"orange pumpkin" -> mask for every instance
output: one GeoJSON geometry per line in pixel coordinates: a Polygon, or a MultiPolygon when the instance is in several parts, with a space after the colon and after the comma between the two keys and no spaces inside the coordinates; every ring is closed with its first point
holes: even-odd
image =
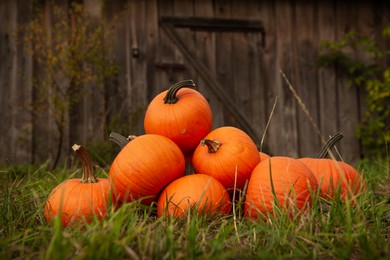
{"type": "Polygon", "coordinates": [[[281,208],[291,213],[303,210],[311,204],[311,195],[317,190],[317,181],[311,170],[298,160],[289,157],[275,156],[260,162],[253,171],[247,189],[244,207],[245,217],[257,218],[262,214],[269,213],[273,214],[274,206],[278,205],[281,208]]]}
{"type": "Polygon", "coordinates": [[[228,215],[231,209],[230,197],[223,185],[211,176],[203,174],[192,174],[180,178],[172,182],[164,189],[159,197],[157,207],[157,215],[160,216],[164,215],[166,216],[170,215],[179,217],[184,215],[188,210],[195,209],[200,214],[220,213],[228,215]]]}
{"type": "Polygon", "coordinates": [[[358,194],[361,190],[365,188],[365,184],[359,173],[349,164],[331,159],[321,158],[300,158],[299,160],[304,163],[307,167],[311,169],[316,178],[321,190],[320,195],[325,198],[331,199],[334,198],[335,191],[340,188],[340,195],[342,199],[346,199],[358,194]]]}
{"type": "Polygon", "coordinates": [[[81,179],[69,179],[63,182],[54,188],[47,199],[44,209],[45,218],[49,223],[54,216],[61,215],[61,222],[64,227],[70,224],[84,221],[89,222],[95,217],[101,218],[106,216],[108,201],[110,195],[111,183],[107,178],[95,178],[93,171],[93,167],[88,153],[85,148],[76,144],[72,148],[81,160],[83,167],[83,174],[81,179]]]}
{"type": "Polygon", "coordinates": [[[259,152],[260,157],[260,161],[266,160],[266,159],[270,158],[270,155],[267,154],[263,152],[259,152]]]}
{"type": "Polygon", "coordinates": [[[147,134],[136,137],[123,147],[114,160],[110,168],[109,177],[111,179],[115,189],[115,197],[121,203],[141,199],[142,203],[149,204],[156,199],[158,195],[165,186],[174,180],[184,175],[185,171],[185,164],[184,155],[176,144],[171,140],[164,136],[151,134],[147,134]]]}
{"type": "Polygon", "coordinates": [[[151,101],[147,109],[144,120],[144,129],[147,134],[157,134],[165,136],[174,141],[180,148],[184,154],[191,154],[201,140],[205,136],[210,132],[212,125],[212,114],[210,106],[204,96],[196,90],[192,89],[195,85],[192,80],[175,83],[170,89],[159,94],[151,101]]]}
{"type": "Polygon", "coordinates": [[[259,153],[255,144],[251,138],[243,131],[235,127],[225,126],[216,129],[209,133],[201,142],[195,150],[193,154],[192,162],[195,172],[207,174],[216,178],[230,193],[235,186],[238,189],[243,189],[250,176],[253,169],[259,163],[260,159],[259,153]],[[236,186],[235,183],[235,177],[236,179],[236,186]]]}

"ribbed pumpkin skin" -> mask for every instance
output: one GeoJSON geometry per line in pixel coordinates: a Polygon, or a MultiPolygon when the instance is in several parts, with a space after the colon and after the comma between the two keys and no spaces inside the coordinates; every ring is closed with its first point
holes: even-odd
{"type": "Polygon", "coordinates": [[[196,172],[203,173],[215,177],[229,192],[233,191],[235,179],[235,172],[237,168],[237,178],[236,189],[243,189],[251,174],[256,165],[260,162],[260,157],[256,146],[252,139],[243,131],[234,127],[226,126],[215,129],[206,136],[205,139],[216,140],[222,144],[216,153],[209,153],[206,145],[202,146],[200,143],[195,150],[192,159],[192,163],[196,172]]]}
{"type": "Polygon", "coordinates": [[[280,207],[286,210],[300,210],[304,209],[311,204],[311,194],[316,192],[317,186],[317,181],[311,170],[298,160],[288,157],[281,157],[275,156],[260,162],[253,171],[248,185],[244,207],[245,216],[252,218],[259,218],[259,212],[264,213],[272,213],[275,202],[275,196],[280,207]],[[273,193],[271,181],[271,173],[272,175],[272,181],[275,193],[273,193]]]}
{"type": "Polygon", "coordinates": [[[185,171],[185,166],[184,155],[176,144],[169,139],[163,136],[151,134],[139,136],[128,143],[121,151],[114,160],[110,168],[109,177],[112,181],[116,199],[120,202],[124,202],[136,200],[142,198],[142,203],[149,204],[156,199],[158,195],[165,186],[174,180],[184,175],[185,171]]]}
{"type": "Polygon", "coordinates": [[[105,217],[106,213],[111,185],[109,180],[104,178],[97,178],[98,182],[94,183],[81,183],[79,179],[69,179],[60,184],[53,189],[49,196],[44,209],[45,218],[49,223],[53,217],[59,215],[61,211],[61,222],[64,227],[70,224],[85,220],[87,222],[91,222],[93,215],[99,218],[105,217]]]}
{"type": "Polygon", "coordinates": [[[346,163],[340,161],[336,161],[331,159],[321,158],[300,158],[299,160],[304,163],[307,167],[311,169],[316,178],[321,190],[320,195],[326,198],[330,199],[334,198],[334,195],[337,188],[340,187],[340,194],[341,198],[346,199],[352,195],[357,195],[359,191],[365,188],[365,184],[359,173],[350,165],[346,163]]]}
{"type": "Polygon", "coordinates": [[[172,140],[177,144],[184,154],[191,154],[205,135],[206,136],[211,130],[212,124],[212,114],[211,109],[207,101],[202,94],[195,90],[190,88],[183,88],[178,91],[176,96],[178,99],[177,103],[173,104],[164,104],[164,98],[167,94],[167,90],[157,95],[150,103],[147,109],[144,120],[144,129],[147,134],[157,134],[165,136],[172,140]]]}
{"type": "Polygon", "coordinates": [[[203,174],[190,174],[192,175],[187,175],[176,180],[169,184],[162,192],[158,200],[157,209],[157,216],[170,215],[178,217],[185,215],[189,208],[193,208],[195,206],[199,214],[205,214],[216,213],[229,214],[231,207],[230,198],[228,193],[221,183],[211,176],[203,174]]]}

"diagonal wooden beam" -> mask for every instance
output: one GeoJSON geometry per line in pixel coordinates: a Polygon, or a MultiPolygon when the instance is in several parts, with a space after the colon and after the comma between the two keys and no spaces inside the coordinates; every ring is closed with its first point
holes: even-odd
{"type": "Polygon", "coordinates": [[[251,20],[233,19],[217,18],[195,17],[160,17],[160,23],[167,23],[171,24],[175,27],[190,28],[191,30],[214,31],[223,31],[236,32],[234,31],[243,32],[265,32],[263,24],[260,20],[251,20]]]}
{"type": "Polygon", "coordinates": [[[246,133],[251,136],[251,137],[257,145],[261,144],[259,136],[255,130],[245,117],[239,110],[234,102],[229,95],[227,95],[225,91],[221,85],[212,75],[203,63],[192,54],[187,47],[180,37],[176,32],[173,25],[170,23],[165,23],[160,21],[160,25],[169,38],[173,41],[182,53],[184,57],[188,60],[195,69],[206,82],[209,85],[207,85],[210,89],[224,105],[233,115],[237,119],[239,123],[243,128],[246,133]]]}

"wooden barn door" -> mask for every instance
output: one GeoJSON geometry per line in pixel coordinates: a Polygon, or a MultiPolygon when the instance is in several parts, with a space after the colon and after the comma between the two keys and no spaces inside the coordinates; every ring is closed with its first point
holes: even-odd
{"type": "Polygon", "coordinates": [[[264,42],[264,29],[261,21],[253,20],[193,17],[188,18],[169,16],[164,16],[159,18],[159,24],[172,43],[180,52],[184,58],[183,62],[188,69],[188,74],[202,84],[198,87],[204,90],[213,110],[214,127],[225,125],[231,125],[239,127],[251,136],[258,146],[260,145],[261,133],[260,129],[264,129],[265,117],[262,93],[264,89],[261,72],[262,60],[262,50],[264,42]]]}

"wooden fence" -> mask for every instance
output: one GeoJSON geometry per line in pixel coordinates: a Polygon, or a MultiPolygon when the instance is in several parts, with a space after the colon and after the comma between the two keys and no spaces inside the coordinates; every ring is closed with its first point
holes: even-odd
{"type": "MultiPolygon", "coordinates": [[[[50,36],[55,19],[54,2],[65,9],[70,6],[68,1],[41,1],[5,0],[0,2],[0,123],[0,163],[41,163],[46,160],[55,161],[58,154],[61,163],[70,155],[70,148],[73,143],[107,143],[109,131],[118,131],[124,134],[143,134],[143,116],[149,101],[157,94],[179,80],[194,79],[199,91],[209,100],[213,113],[213,126],[234,125],[246,131],[259,144],[276,101],[276,105],[264,141],[264,150],[274,155],[283,155],[296,157],[315,156],[322,145],[318,130],[324,139],[339,130],[345,136],[337,148],[345,161],[354,162],[365,154],[354,133],[356,125],[360,122],[365,108],[363,91],[347,87],[345,78],[339,76],[336,70],[321,68],[316,63],[319,43],[323,40],[340,40],[348,31],[355,30],[380,41],[382,28],[390,20],[389,3],[385,1],[358,1],[352,4],[346,1],[294,1],[176,0],[110,1],[103,7],[99,5],[99,1],[83,0],[84,7],[95,20],[106,19],[110,24],[114,22],[110,57],[119,68],[117,77],[109,82],[100,83],[81,95],[81,100],[72,107],[72,117],[68,112],[61,134],[53,117],[53,105],[50,99],[50,87],[43,93],[35,89],[33,78],[46,72],[20,42],[19,26],[27,23],[37,15],[36,7],[42,7],[46,20],[45,29],[50,36]],[[309,112],[311,121],[292,93],[281,74],[282,69],[309,112]],[[34,105],[44,97],[43,107],[38,114],[34,112],[34,105]]],[[[390,42],[379,42],[383,47],[390,42]]]]}

